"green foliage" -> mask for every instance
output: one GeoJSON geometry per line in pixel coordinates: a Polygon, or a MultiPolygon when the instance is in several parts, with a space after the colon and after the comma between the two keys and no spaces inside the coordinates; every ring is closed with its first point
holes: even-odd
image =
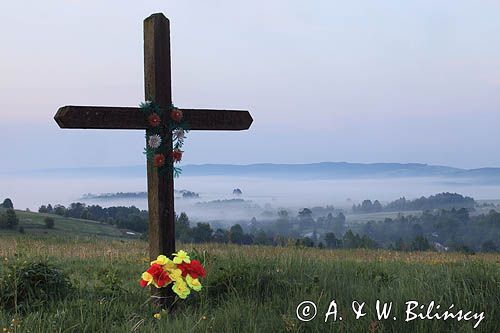
{"type": "Polygon", "coordinates": [[[53,229],[55,225],[55,221],[53,217],[45,217],[44,222],[47,229],[53,229]]]}
{"type": "Polygon", "coordinates": [[[19,220],[14,210],[9,208],[4,213],[0,215],[0,228],[2,228],[13,229],[19,222],[19,220]]]}
{"type": "Polygon", "coordinates": [[[68,296],[72,289],[70,282],[66,274],[46,262],[22,262],[19,260],[15,260],[11,263],[4,264],[0,276],[0,301],[3,308],[18,311],[25,311],[45,305],[49,302],[62,299],[68,296]]]}
{"type": "Polygon", "coordinates": [[[192,241],[191,234],[189,219],[186,213],[182,212],[179,216],[176,216],[175,223],[175,229],[176,239],[178,239],[183,242],[188,242],[192,241]]]}
{"type": "Polygon", "coordinates": [[[129,229],[138,232],[146,232],[148,229],[148,214],[146,210],[141,210],[134,206],[126,207],[121,206],[115,207],[108,207],[104,208],[98,205],[87,205],[83,203],[78,202],[72,203],[67,207],[60,205],[56,205],[54,209],[50,204],[46,206],[42,205],[39,209],[39,213],[47,213],[51,211],[55,214],[61,216],[87,220],[92,220],[101,222],[116,226],[123,229],[129,229]]]}
{"type": "Polygon", "coordinates": [[[213,231],[208,223],[201,223],[199,222],[193,229],[192,227],[191,234],[192,238],[195,243],[199,243],[210,242],[212,238],[212,235],[213,231]]]}
{"type": "Polygon", "coordinates": [[[9,198],[5,198],[1,206],[3,208],[10,209],[14,209],[14,207],[11,199],[9,198]]]}
{"type": "Polygon", "coordinates": [[[300,238],[296,240],[295,245],[299,247],[314,247],[314,242],[311,238],[307,237],[303,237],[305,238],[300,238]]]}
{"type": "Polygon", "coordinates": [[[342,241],[336,237],[334,233],[332,232],[330,232],[324,235],[326,236],[324,237],[326,245],[329,248],[340,248],[342,244],[342,241]]]}
{"type": "Polygon", "coordinates": [[[96,289],[100,294],[107,296],[113,296],[118,294],[123,290],[122,286],[123,282],[121,277],[117,269],[111,268],[107,268],[98,272],[97,278],[96,289]]]}
{"type": "Polygon", "coordinates": [[[426,237],[420,236],[416,236],[412,243],[412,247],[411,247],[413,251],[427,251],[431,250],[431,246],[429,242],[426,237]]]}

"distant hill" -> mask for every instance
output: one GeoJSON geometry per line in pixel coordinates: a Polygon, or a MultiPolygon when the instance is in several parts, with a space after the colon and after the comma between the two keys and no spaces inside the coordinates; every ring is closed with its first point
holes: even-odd
{"type": "MultiPolygon", "coordinates": [[[[500,182],[500,168],[461,169],[452,167],[413,163],[373,163],[369,164],[341,162],[320,162],[322,163],[299,164],[275,164],[267,163],[244,165],[218,164],[188,165],[182,166],[184,176],[230,176],[263,177],[303,179],[335,179],[413,177],[440,177],[470,179],[487,182],[491,181],[500,182]]],[[[82,176],[99,177],[145,177],[146,171],[145,166],[126,166],[118,167],[67,168],[38,170],[27,172],[19,172],[16,174],[25,175],[51,176],[66,177],[82,176]]]]}
{"type": "Polygon", "coordinates": [[[373,164],[349,163],[345,162],[321,162],[323,163],[301,164],[262,164],[240,165],[207,164],[201,165],[188,165],[183,168],[185,175],[236,175],[240,176],[251,175],[279,177],[322,178],[338,178],[381,177],[401,177],[440,176],[452,174],[463,170],[442,166],[433,166],[422,164],[375,163],[373,164]]]}

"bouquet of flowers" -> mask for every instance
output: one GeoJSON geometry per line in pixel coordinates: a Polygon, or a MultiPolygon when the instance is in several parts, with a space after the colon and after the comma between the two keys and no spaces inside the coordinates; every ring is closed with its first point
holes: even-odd
{"type": "Polygon", "coordinates": [[[163,255],[159,255],[156,260],[152,261],[149,269],[142,274],[142,278],[140,284],[143,288],[151,284],[157,288],[163,288],[172,284],[172,290],[183,300],[190,294],[191,290],[200,291],[202,287],[199,278],[204,278],[206,274],[205,270],[197,259],[191,259],[185,251],[181,250],[173,254],[172,260],[163,255]]]}

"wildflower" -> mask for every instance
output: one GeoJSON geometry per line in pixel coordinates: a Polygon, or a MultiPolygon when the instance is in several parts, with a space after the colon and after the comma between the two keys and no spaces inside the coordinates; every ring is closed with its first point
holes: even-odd
{"type": "Polygon", "coordinates": [[[176,264],[180,264],[183,262],[187,263],[188,265],[191,261],[190,258],[186,252],[182,250],[178,251],[178,252],[173,254],[174,257],[173,262],[176,264]]]}
{"type": "Polygon", "coordinates": [[[155,313],[153,316],[155,319],[160,320],[161,318],[161,313],[155,313]]]}

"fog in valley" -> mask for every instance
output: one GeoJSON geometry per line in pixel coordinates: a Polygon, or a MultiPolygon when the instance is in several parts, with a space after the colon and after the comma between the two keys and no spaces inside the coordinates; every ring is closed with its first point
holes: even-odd
{"type": "MultiPolygon", "coordinates": [[[[183,197],[181,192],[176,192],[175,212],[186,212],[192,221],[221,222],[228,225],[235,222],[248,221],[254,217],[260,221],[276,217],[279,210],[286,209],[294,216],[302,208],[306,208],[333,206],[348,213],[353,205],[361,203],[365,199],[378,200],[383,204],[404,197],[412,199],[444,192],[454,192],[480,200],[494,200],[500,198],[500,184],[479,184],[472,181],[445,178],[427,177],[362,179],[304,180],[225,176],[182,176],[176,180],[176,190],[187,190],[196,193],[200,197],[190,198],[183,197]],[[240,189],[242,193],[238,195],[232,192],[236,189],[240,189]]],[[[147,209],[147,199],[145,195],[103,198],[100,194],[123,192],[145,192],[147,180],[142,177],[81,177],[77,178],[67,177],[62,178],[2,176],[0,180],[0,197],[10,197],[18,209],[29,209],[35,211],[43,204],[58,204],[67,205],[73,202],[82,202],[89,205],[97,204],[104,207],[115,206],[135,206],[141,209],[147,209]],[[85,194],[97,195],[97,199],[85,194]]]]}

